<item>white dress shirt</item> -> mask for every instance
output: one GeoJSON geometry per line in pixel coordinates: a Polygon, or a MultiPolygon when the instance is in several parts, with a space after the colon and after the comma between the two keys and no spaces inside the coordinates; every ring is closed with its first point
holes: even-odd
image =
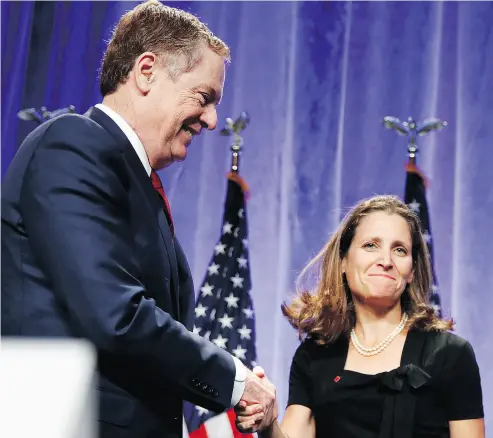
{"type": "MultiPolygon", "coordinates": [[[[140,159],[148,175],[150,176],[152,169],[150,164],[144,147],[141,141],[135,132],[125,120],[120,115],[110,108],[102,104],[96,104],[95,107],[102,111],[113,120],[126,136],[140,159]]],[[[246,376],[246,371],[244,366],[240,360],[233,356],[231,357],[235,360],[236,373],[231,402],[231,407],[237,406],[244,392],[246,376]]]]}

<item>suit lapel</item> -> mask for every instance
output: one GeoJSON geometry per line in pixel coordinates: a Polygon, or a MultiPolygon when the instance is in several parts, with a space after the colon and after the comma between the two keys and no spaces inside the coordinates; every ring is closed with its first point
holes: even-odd
{"type": "Polygon", "coordinates": [[[171,283],[170,287],[172,300],[175,314],[179,316],[178,266],[172,237],[168,222],[165,215],[163,202],[154,188],[151,181],[142,165],[139,158],[131,145],[124,151],[124,157],[129,164],[141,187],[150,206],[152,211],[157,217],[160,231],[166,250],[169,259],[171,274],[171,283]]]}
{"type": "Polygon", "coordinates": [[[180,316],[178,271],[177,260],[173,240],[167,219],[165,215],[163,202],[152,185],[151,180],[137,154],[126,136],[111,118],[97,108],[93,108],[87,113],[90,118],[100,125],[113,136],[124,146],[122,150],[123,155],[139,184],[144,194],[144,197],[152,211],[157,218],[160,231],[167,253],[169,259],[171,274],[171,282],[170,289],[173,308],[176,317],[180,316]]]}

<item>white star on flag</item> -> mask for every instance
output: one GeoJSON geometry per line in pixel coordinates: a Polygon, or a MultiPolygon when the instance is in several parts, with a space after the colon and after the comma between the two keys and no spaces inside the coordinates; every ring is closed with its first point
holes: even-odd
{"type": "Polygon", "coordinates": [[[408,205],[410,209],[417,213],[419,213],[420,207],[421,204],[416,201],[416,199],[412,199],[414,200],[410,203],[408,205]]]}
{"type": "Polygon", "coordinates": [[[439,288],[438,287],[438,286],[434,284],[431,286],[432,292],[433,293],[435,294],[438,293],[439,288]]]}
{"type": "Polygon", "coordinates": [[[193,333],[198,335],[200,334],[201,328],[200,327],[196,327],[195,324],[193,328],[193,333]]]}
{"type": "Polygon", "coordinates": [[[225,250],[226,246],[225,244],[219,244],[215,246],[214,250],[216,255],[221,254],[225,254],[225,250]]]}
{"type": "Polygon", "coordinates": [[[233,283],[233,287],[235,288],[239,288],[243,287],[243,283],[244,279],[242,277],[241,278],[237,272],[234,277],[230,277],[230,279],[233,283]]]}
{"type": "Polygon", "coordinates": [[[243,246],[245,249],[248,248],[248,240],[246,239],[242,239],[242,242],[243,246]]]}
{"type": "Polygon", "coordinates": [[[219,267],[221,267],[217,264],[212,263],[207,269],[208,269],[208,274],[211,276],[217,274],[219,274],[219,267]]]}
{"type": "Polygon", "coordinates": [[[250,334],[252,330],[246,327],[246,325],[243,325],[242,328],[238,329],[237,330],[240,335],[241,339],[250,339],[250,334]]]}
{"type": "Polygon", "coordinates": [[[200,417],[201,416],[208,413],[210,411],[200,406],[195,406],[195,407],[199,413],[200,417]]]}
{"type": "Polygon", "coordinates": [[[210,285],[206,282],[202,288],[200,289],[204,297],[205,296],[212,296],[212,291],[214,288],[214,286],[212,285],[210,285]]]}
{"type": "Polygon", "coordinates": [[[199,304],[195,309],[195,314],[196,318],[198,318],[202,316],[206,317],[206,312],[208,308],[209,307],[206,307],[201,304],[199,304]]]}
{"type": "Polygon", "coordinates": [[[234,319],[233,317],[229,317],[226,313],[223,317],[219,318],[218,319],[218,320],[221,324],[221,326],[223,329],[227,327],[233,329],[232,322],[234,319]]]}
{"type": "Polygon", "coordinates": [[[240,208],[238,212],[238,217],[243,218],[244,213],[244,209],[242,208],[240,208]]]}
{"type": "Polygon", "coordinates": [[[246,359],[246,358],[245,354],[247,350],[242,348],[243,347],[239,346],[237,348],[232,350],[233,354],[239,359],[246,359]]]}
{"type": "Polygon", "coordinates": [[[223,225],[223,234],[231,234],[232,232],[232,227],[233,225],[227,222],[223,225]]]}
{"type": "Polygon", "coordinates": [[[245,308],[247,309],[242,309],[242,310],[245,314],[248,317],[246,318],[252,319],[253,317],[254,312],[253,311],[251,308],[245,308]]]}
{"type": "Polygon", "coordinates": [[[247,259],[242,256],[236,259],[238,263],[240,268],[247,268],[247,259]]]}
{"type": "Polygon", "coordinates": [[[224,298],[224,299],[227,303],[227,307],[229,308],[231,307],[238,308],[237,301],[239,301],[239,298],[234,296],[231,292],[229,296],[224,298]]]}
{"type": "Polygon", "coordinates": [[[228,340],[227,338],[223,338],[220,333],[217,335],[219,336],[211,341],[217,345],[217,346],[221,348],[226,349],[226,343],[228,340]]]}

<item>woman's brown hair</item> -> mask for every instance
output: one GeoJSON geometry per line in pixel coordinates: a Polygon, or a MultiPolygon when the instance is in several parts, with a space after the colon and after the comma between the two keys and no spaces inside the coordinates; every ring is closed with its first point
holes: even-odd
{"type": "Polygon", "coordinates": [[[410,208],[395,196],[386,195],[374,197],[361,201],[346,215],[338,229],[320,252],[303,269],[296,282],[297,295],[290,305],[282,304],[282,311],[293,327],[297,328],[301,339],[305,334],[314,337],[318,343],[324,344],[335,341],[342,335],[348,335],[355,322],[355,316],[350,292],[342,270],[341,264],[348,251],[358,226],[364,217],[375,212],[384,212],[401,216],[409,225],[412,242],[412,256],[414,267],[414,276],[412,281],[406,288],[401,298],[403,310],[409,315],[409,325],[428,331],[441,331],[450,330],[453,326],[453,321],[447,321],[440,318],[428,300],[432,279],[431,268],[427,246],[422,234],[419,218],[410,208]],[[309,292],[303,287],[303,283],[320,264],[315,291],[309,292]]]}

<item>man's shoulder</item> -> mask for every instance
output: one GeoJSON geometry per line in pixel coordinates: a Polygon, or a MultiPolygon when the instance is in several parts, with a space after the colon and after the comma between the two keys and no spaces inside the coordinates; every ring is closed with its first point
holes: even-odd
{"type": "Polygon", "coordinates": [[[45,130],[45,136],[49,139],[62,137],[70,142],[84,142],[96,138],[100,139],[103,137],[110,141],[112,140],[111,135],[99,124],[90,118],[83,115],[75,114],[65,114],[47,122],[42,126],[46,125],[45,130]]]}
{"type": "Polygon", "coordinates": [[[122,146],[114,136],[113,136],[99,124],[90,118],[83,115],[75,114],[65,114],[44,123],[33,131],[26,139],[20,149],[30,149],[35,153],[40,150],[53,148],[57,149],[64,148],[73,152],[86,156],[86,158],[93,157],[113,156],[117,153],[121,151],[122,146]]]}

